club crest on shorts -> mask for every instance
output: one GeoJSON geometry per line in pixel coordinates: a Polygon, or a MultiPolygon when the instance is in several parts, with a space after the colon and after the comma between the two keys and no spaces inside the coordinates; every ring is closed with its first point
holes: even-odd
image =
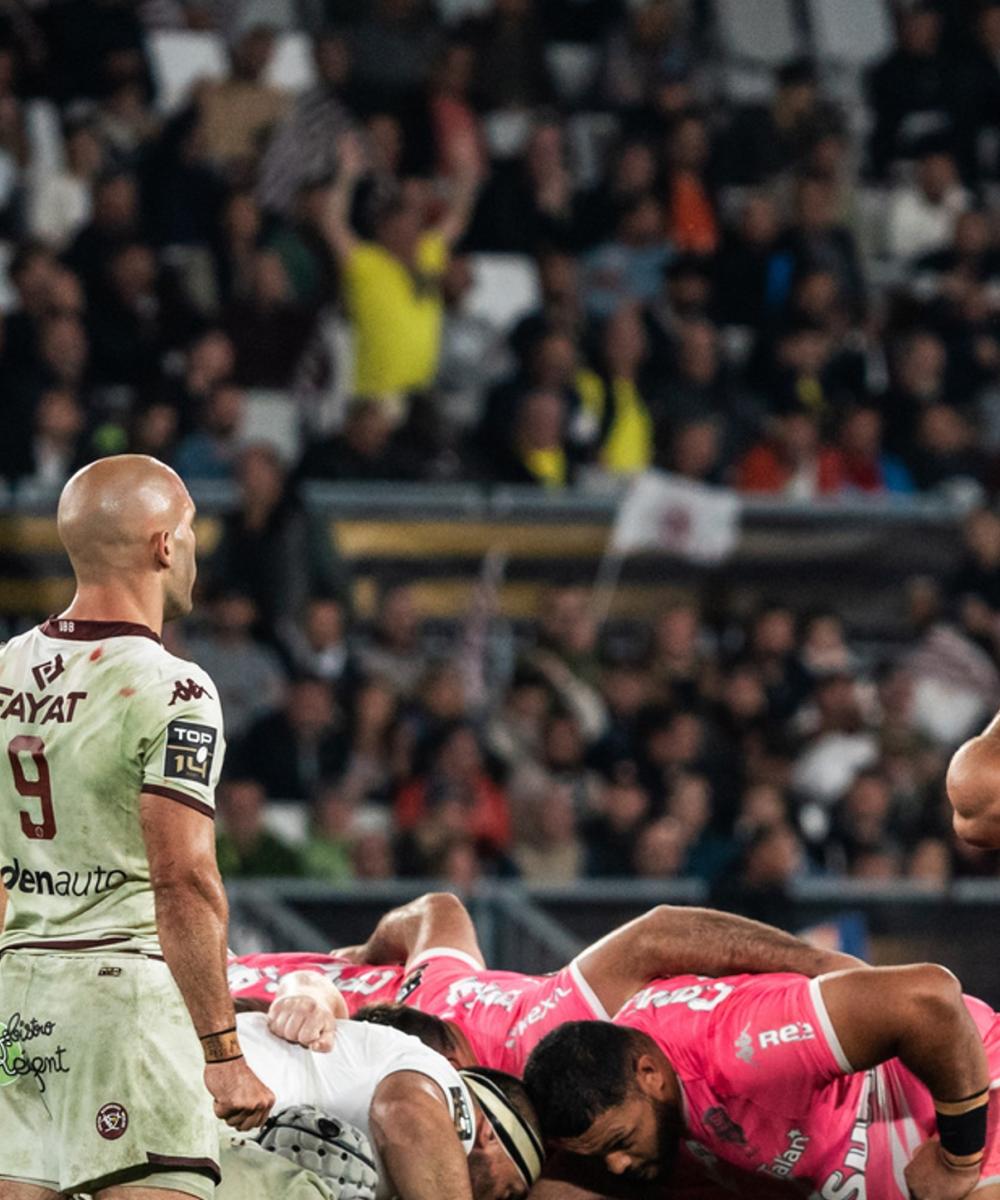
{"type": "Polygon", "coordinates": [[[185,720],[174,720],[168,725],[164,767],[164,777],[206,785],[209,783],[217,740],[217,730],[202,724],[185,720]]]}
{"type": "Polygon", "coordinates": [[[110,1102],[101,1106],[96,1115],[96,1126],[98,1134],[107,1140],[115,1140],[123,1136],[127,1129],[129,1122],[128,1113],[124,1106],[116,1102],[110,1102]]]}

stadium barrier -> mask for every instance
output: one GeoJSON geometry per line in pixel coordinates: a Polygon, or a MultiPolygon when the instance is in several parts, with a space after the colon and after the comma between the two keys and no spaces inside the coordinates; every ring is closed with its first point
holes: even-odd
{"type": "MultiPolygon", "coordinates": [[[[640,881],[620,880],[588,881],[567,887],[544,887],[488,882],[463,897],[474,917],[487,960],[493,967],[541,974],[558,968],[611,929],[659,904],[689,905],[714,904],[800,933],[808,931],[814,941],[863,956],[876,965],[921,961],[940,962],[952,969],[970,992],[1000,1008],[1000,962],[992,950],[992,931],[1000,927],[1000,879],[969,879],[941,888],[901,881],[860,881],[806,878],[794,882],[786,891],[733,893],[712,896],[700,880],[640,881]]],[[[436,880],[411,880],[387,883],[364,882],[336,889],[309,880],[268,880],[228,884],[236,929],[243,941],[235,946],[241,953],[257,949],[314,950],[364,942],[384,911],[443,886],[436,880]]]]}
{"type": "MultiPolygon", "coordinates": [[[[617,507],[616,497],[571,491],[552,494],[536,488],[393,485],[310,485],[302,492],[308,515],[348,568],[354,611],[362,620],[372,616],[381,586],[400,580],[413,584],[418,606],[430,619],[450,623],[466,614],[488,555],[501,555],[506,565],[496,593],[500,614],[517,622],[537,614],[540,589],[554,582],[593,585],[608,543],[617,507]]],[[[859,636],[891,639],[906,615],[902,581],[920,574],[945,579],[961,560],[961,508],[936,498],[911,497],[903,501],[842,499],[806,504],[760,499],[746,501],[735,553],[715,568],[657,554],[637,554],[626,560],[610,612],[619,619],[650,617],[660,610],[670,594],[705,590],[709,613],[745,612],[763,596],[790,602],[800,609],[835,605],[859,636]]],[[[53,520],[55,496],[0,496],[0,616],[39,617],[58,610],[72,595],[72,583],[53,520]]],[[[222,518],[237,506],[236,492],[228,486],[194,487],[200,508],[199,539],[201,557],[209,559],[222,534],[222,518]]]]}

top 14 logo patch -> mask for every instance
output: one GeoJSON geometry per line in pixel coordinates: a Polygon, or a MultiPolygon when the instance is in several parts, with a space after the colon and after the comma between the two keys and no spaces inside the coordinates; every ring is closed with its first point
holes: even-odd
{"type": "Polygon", "coordinates": [[[168,726],[165,753],[164,778],[191,782],[205,785],[209,784],[218,738],[217,730],[196,722],[178,719],[170,722],[168,726]]]}

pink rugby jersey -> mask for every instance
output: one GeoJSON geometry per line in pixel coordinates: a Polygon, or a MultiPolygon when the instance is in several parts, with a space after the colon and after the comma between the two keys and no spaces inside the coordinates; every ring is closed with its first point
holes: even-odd
{"type": "Polygon", "coordinates": [[[328,954],[310,953],[262,953],[229,958],[227,969],[229,986],[232,997],[271,1002],[282,977],[298,970],[308,970],[325,976],[336,986],[343,996],[351,1015],[366,1005],[392,1002],[405,973],[402,966],[384,966],[356,965],[328,954]]]}
{"type": "Polygon", "coordinates": [[[455,1024],[464,1034],[481,1065],[521,1076],[532,1049],[552,1030],[566,1021],[610,1019],[575,961],[555,974],[540,976],[483,969],[473,958],[458,950],[431,949],[412,961],[396,1000],[455,1024]]]}
{"type": "MultiPolygon", "coordinates": [[[[818,980],[787,974],[710,979],[691,975],[656,981],[626,1002],[614,1022],[643,1031],[660,1046],[676,1072],[682,1093],[686,1132],[682,1147],[719,1182],[733,1184],[734,1170],[791,1182],[826,1200],[908,1200],[904,1169],[920,1144],[937,1130],[929,1091],[896,1059],[864,1072],[853,1072],[844,1055],[824,1005],[818,980]]],[[[986,1004],[967,996],[965,1002],[985,1041],[994,1090],[1000,1087],[1000,1021],[986,1004]]],[[[991,1093],[988,1146],[980,1186],[1000,1181],[1000,1139],[997,1128],[997,1090],[991,1093]]]]}

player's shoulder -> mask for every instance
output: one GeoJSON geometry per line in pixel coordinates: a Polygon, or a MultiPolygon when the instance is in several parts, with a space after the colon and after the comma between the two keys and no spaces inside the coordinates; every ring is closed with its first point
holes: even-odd
{"type": "Polygon", "coordinates": [[[15,655],[22,651],[33,649],[40,636],[40,630],[37,626],[4,640],[0,640],[0,656],[9,655],[15,655]]]}
{"type": "Polygon", "coordinates": [[[209,673],[195,662],[175,655],[160,643],[145,641],[140,648],[134,649],[135,661],[141,664],[143,683],[146,689],[161,686],[170,691],[175,701],[195,701],[207,697],[213,700],[217,695],[217,689],[209,673]]]}

